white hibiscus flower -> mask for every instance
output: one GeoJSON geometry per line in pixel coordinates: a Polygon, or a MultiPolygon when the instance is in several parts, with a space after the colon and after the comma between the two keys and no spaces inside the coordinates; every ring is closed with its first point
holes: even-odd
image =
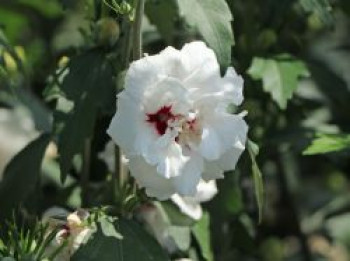
{"type": "Polygon", "coordinates": [[[214,52],[202,42],[193,42],[185,45],[180,51],[169,47],[157,55],[146,57],[132,63],[127,73],[125,81],[125,88],[118,96],[118,109],[107,132],[121,148],[128,158],[131,173],[136,179],[140,186],[145,187],[147,194],[162,200],[167,199],[177,193],[183,196],[194,196],[201,178],[207,181],[223,177],[223,172],[234,169],[241,154],[244,149],[248,127],[245,122],[242,114],[238,115],[228,114],[227,107],[231,104],[240,105],[243,100],[242,90],[243,86],[243,79],[230,66],[224,77],[220,77],[220,69],[214,52]]]}

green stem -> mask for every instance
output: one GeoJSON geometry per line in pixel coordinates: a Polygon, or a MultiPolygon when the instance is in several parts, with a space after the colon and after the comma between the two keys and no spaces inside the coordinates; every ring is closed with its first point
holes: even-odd
{"type": "Polygon", "coordinates": [[[118,146],[115,146],[114,148],[115,164],[115,168],[114,172],[112,176],[112,182],[113,200],[116,201],[118,197],[117,195],[120,191],[121,186],[122,182],[122,174],[120,171],[120,166],[121,152],[118,146]]]}
{"type": "Polygon", "coordinates": [[[80,183],[81,181],[82,195],[82,206],[84,207],[88,206],[89,202],[88,197],[88,193],[89,181],[90,171],[91,151],[91,140],[92,139],[88,138],[85,140],[83,156],[83,164],[82,169],[80,183]]]}
{"type": "Polygon", "coordinates": [[[141,58],[142,56],[142,21],[144,13],[144,10],[145,0],[138,0],[136,9],[134,26],[133,31],[133,60],[137,60],[141,58]]]}
{"type": "Polygon", "coordinates": [[[132,26],[130,25],[129,18],[125,19],[124,17],[123,28],[124,33],[125,31],[125,37],[123,42],[123,46],[122,61],[123,70],[128,68],[130,61],[130,57],[132,46],[131,41],[132,43],[132,26]]]}
{"type": "MultiPolygon", "coordinates": [[[[123,27],[124,25],[125,38],[123,46],[123,51],[121,59],[123,64],[124,69],[128,68],[130,61],[130,53],[132,47],[133,53],[133,60],[139,60],[142,56],[142,32],[141,30],[144,11],[145,0],[138,0],[136,5],[135,18],[133,26],[129,25],[130,20],[124,20],[123,27]]],[[[127,179],[128,172],[126,167],[122,161],[122,153],[119,147],[115,146],[115,169],[112,177],[113,195],[113,199],[116,201],[120,200],[120,197],[124,197],[121,193],[123,193],[125,183],[127,179]]]]}

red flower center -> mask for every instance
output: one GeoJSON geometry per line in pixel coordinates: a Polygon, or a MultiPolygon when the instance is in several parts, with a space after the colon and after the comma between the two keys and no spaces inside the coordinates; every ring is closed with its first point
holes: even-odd
{"type": "Polygon", "coordinates": [[[156,112],[147,114],[148,120],[147,118],[147,122],[149,122],[153,124],[156,130],[159,135],[164,135],[168,126],[168,121],[172,119],[175,119],[176,116],[171,112],[171,106],[163,106],[156,112]]]}

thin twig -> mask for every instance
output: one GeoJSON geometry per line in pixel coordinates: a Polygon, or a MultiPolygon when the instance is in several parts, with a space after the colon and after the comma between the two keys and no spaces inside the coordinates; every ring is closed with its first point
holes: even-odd
{"type": "Polygon", "coordinates": [[[89,203],[88,196],[89,178],[90,174],[90,170],[91,152],[91,140],[92,139],[88,138],[85,141],[84,145],[83,160],[83,164],[82,169],[80,183],[81,181],[82,195],[82,206],[86,207],[89,203]]]}
{"type": "Polygon", "coordinates": [[[133,31],[133,60],[137,60],[141,58],[142,56],[142,23],[144,12],[144,10],[145,0],[138,0],[136,9],[134,26],[133,31]]]}

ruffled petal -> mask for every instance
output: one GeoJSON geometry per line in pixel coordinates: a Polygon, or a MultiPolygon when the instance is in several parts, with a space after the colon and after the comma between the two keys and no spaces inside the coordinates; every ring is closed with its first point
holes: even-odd
{"type": "Polygon", "coordinates": [[[199,220],[202,216],[203,212],[200,203],[201,202],[209,201],[211,199],[217,194],[217,190],[216,183],[215,181],[206,182],[202,180],[201,180],[197,186],[197,191],[194,197],[181,197],[180,195],[176,194],[171,197],[171,199],[179,208],[182,213],[194,219],[195,220],[199,220]]]}
{"type": "Polygon", "coordinates": [[[224,178],[224,172],[222,168],[220,168],[216,161],[210,161],[212,162],[204,161],[204,170],[202,174],[202,179],[207,182],[211,180],[221,179],[224,178]]]}
{"type": "Polygon", "coordinates": [[[202,208],[198,201],[196,201],[192,198],[186,197],[181,197],[180,195],[176,194],[172,196],[171,199],[179,208],[182,213],[190,217],[195,220],[199,220],[202,216],[203,213],[202,208]]]}
{"type": "Polygon", "coordinates": [[[161,107],[166,106],[171,106],[171,109],[174,114],[186,113],[189,109],[190,104],[187,91],[180,81],[174,78],[167,77],[163,77],[155,84],[146,91],[143,95],[143,99],[142,103],[145,113],[153,113],[160,109],[161,107]]]}
{"type": "Polygon", "coordinates": [[[158,82],[165,77],[177,79],[181,79],[185,75],[184,70],[182,63],[180,52],[172,47],[168,47],[157,55],[147,56],[142,59],[133,62],[130,66],[126,75],[125,80],[125,91],[127,92],[138,101],[142,101],[142,97],[147,90],[158,82]]]}
{"type": "Polygon", "coordinates": [[[217,193],[218,192],[216,182],[215,180],[211,180],[207,182],[201,180],[198,185],[197,188],[197,192],[195,196],[196,201],[201,202],[206,202],[212,199],[217,193]]]}
{"type": "Polygon", "coordinates": [[[235,169],[237,162],[245,148],[243,144],[239,141],[236,142],[234,146],[221,156],[219,160],[217,162],[218,166],[224,171],[227,171],[235,169]]]}
{"type": "Polygon", "coordinates": [[[181,146],[174,142],[163,152],[164,157],[158,163],[157,168],[157,172],[161,175],[168,179],[174,177],[176,177],[182,174],[182,170],[186,164],[189,159],[188,157],[184,156],[182,150],[181,146]]]}
{"type": "Polygon", "coordinates": [[[237,143],[245,144],[248,128],[248,127],[241,115],[233,115],[223,112],[215,112],[210,115],[206,115],[203,121],[203,130],[202,139],[201,143],[199,147],[201,155],[209,161],[217,160],[233,146],[237,143]]]}
{"type": "Polygon", "coordinates": [[[184,46],[181,51],[183,62],[187,75],[184,81],[186,86],[191,92],[195,92],[207,87],[211,88],[213,87],[207,84],[209,82],[218,81],[220,78],[220,68],[214,52],[206,46],[206,44],[202,42],[193,42],[185,45],[184,46]]]}
{"type": "Polygon", "coordinates": [[[225,75],[221,82],[224,94],[224,98],[237,106],[241,104],[243,101],[243,84],[244,82],[242,77],[238,75],[234,69],[235,68],[229,67],[227,70],[225,75]]]}
{"type": "Polygon", "coordinates": [[[194,153],[193,152],[189,159],[186,163],[181,170],[181,175],[177,176],[172,179],[177,192],[182,196],[194,196],[197,190],[197,186],[201,178],[201,174],[203,171],[203,167],[204,163],[202,157],[194,153]]]}
{"type": "Polygon", "coordinates": [[[184,45],[180,52],[181,52],[182,56],[185,60],[184,64],[185,64],[187,70],[192,72],[198,69],[199,68],[201,68],[204,63],[211,63],[211,66],[217,70],[219,70],[219,67],[216,56],[212,49],[208,48],[206,44],[204,42],[200,41],[193,41],[195,42],[188,43],[184,45]]]}
{"type": "Polygon", "coordinates": [[[223,149],[221,143],[220,138],[216,130],[213,126],[209,125],[208,125],[203,128],[203,129],[201,142],[199,148],[199,150],[201,154],[205,159],[210,160],[217,160],[220,156],[223,149]]]}
{"type": "Polygon", "coordinates": [[[113,118],[107,132],[113,140],[113,141],[119,145],[126,154],[131,155],[138,153],[135,149],[134,144],[136,138],[140,130],[139,128],[139,124],[142,119],[141,115],[139,110],[135,104],[128,95],[123,94],[118,97],[118,108],[117,112],[113,118]]]}
{"type": "Polygon", "coordinates": [[[156,167],[146,163],[142,157],[131,157],[129,163],[130,171],[132,176],[134,177],[140,186],[145,188],[147,195],[151,197],[155,197],[161,200],[165,200],[175,193],[175,190],[172,181],[161,176],[157,174],[156,167]]]}

